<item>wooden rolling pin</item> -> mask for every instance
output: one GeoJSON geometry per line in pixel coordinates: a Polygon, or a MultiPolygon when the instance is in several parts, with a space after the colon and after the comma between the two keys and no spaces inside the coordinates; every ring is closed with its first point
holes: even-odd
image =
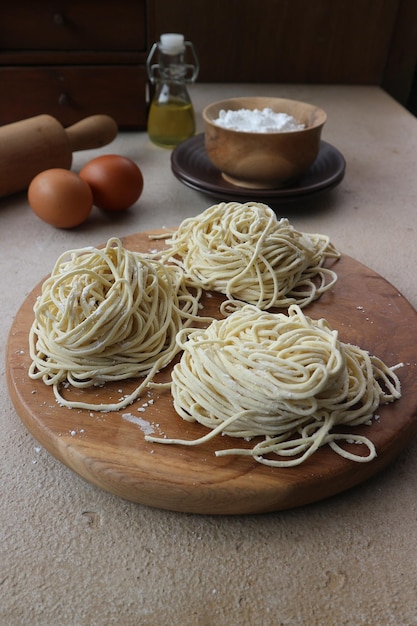
{"type": "Polygon", "coordinates": [[[0,197],[6,196],[19,191],[26,189],[34,176],[44,170],[57,167],[70,169],[72,162],[72,152],[100,147],[109,143],[116,137],[118,130],[116,122],[110,117],[106,115],[95,115],[88,117],[65,129],[58,120],[49,115],[40,115],[0,127],[0,197]]]}

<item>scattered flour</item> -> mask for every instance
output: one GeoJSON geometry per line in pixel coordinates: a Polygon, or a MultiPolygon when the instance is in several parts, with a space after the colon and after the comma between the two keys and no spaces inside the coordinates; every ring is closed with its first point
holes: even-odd
{"type": "Polygon", "coordinates": [[[219,117],[213,121],[217,125],[230,129],[251,132],[265,133],[272,132],[293,131],[305,128],[305,125],[300,123],[293,117],[284,113],[275,113],[269,108],[260,109],[219,110],[219,117]]]}
{"type": "Polygon", "coordinates": [[[139,426],[139,427],[145,435],[149,435],[156,432],[155,426],[148,421],[139,417],[134,416],[130,413],[123,413],[122,418],[126,420],[139,426]]]}

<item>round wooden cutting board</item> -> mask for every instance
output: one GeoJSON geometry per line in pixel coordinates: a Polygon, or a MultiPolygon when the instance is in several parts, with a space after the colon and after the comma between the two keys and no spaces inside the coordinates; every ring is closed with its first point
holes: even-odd
{"type": "MultiPolygon", "coordinates": [[[[355,432],[366,434],[375,444],[378,456],[372,461],[363,463],[346,460],[325,446],[300,466],[292,468],[272,468],[261,465],[249,457],[215,457],[216,450],[250,443],[223,436],[217,437],[203,445],[190,447],[145,442],[146,433],[173,438],[194,439],[208,432],[203,425],[185,423],[173,409],[170,392],[156,389],[145,392],[139,400],[124,410],[106,413],[63,408],[56,403],[52,389],[40,381],[32,381],[27,374],[30,363],[28,336],[33,317],[32,307],[40,290],[41,282],[26,299],[16,316],[8,338],[7,357],[7,375],[10,394],[18,415],[37,441],[64,464],[93,484],[122,498],[162,509],[203,514],[240,514],[270,512],[300,506],[329,497],[361,483],[387,466],[417,432],[417,369],[415,341],[417,334],[417,313],[402,295],[381,276],[344,254],[334,266],[339,278],[334,288],[304,310],[312,318],[324,317],[339,333],[339,340],[357,345],[378,356],[390,366],[404,364],[397,372],[402,383],[402,399],[379,408],[378,417],[371,425],[356,428],[355,432]]],[[[91,390],[70,390],[71,398],[82,398],[92,402],[115,401],[135,388],[138,381],[124,381],[91,390]]],[[[125,237],[123,244],[128,248],[145,252],[164,246],[161,240],[150,240],[148,232],[125,237]]],[[[221,297],[211,293],[204,301],[204,313],[217,317],[221,297]]],[[[158,374],[158,380],[169,380],[171,367],[158,374]]]]}

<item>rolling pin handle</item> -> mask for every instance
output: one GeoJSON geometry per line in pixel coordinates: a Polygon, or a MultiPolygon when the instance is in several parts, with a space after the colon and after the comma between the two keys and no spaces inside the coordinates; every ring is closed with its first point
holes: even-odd
{"type": "Polygon", "coordinates": [[[97,114],[86,118],[65,129],[71,152],[101,147],[111,142],[117,136],[118,130],[117,124],[113,118],[107,115],[101,114],[97,114]]]}

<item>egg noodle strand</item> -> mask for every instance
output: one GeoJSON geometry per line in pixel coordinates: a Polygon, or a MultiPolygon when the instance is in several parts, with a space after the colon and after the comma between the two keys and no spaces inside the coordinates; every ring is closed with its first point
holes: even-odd
{"type": "Polygon", "coordinates": [[[295,230],[286,218],[278,219],[271,208],[262,203],[250,202],[242,204],[237,202],[222,203],[212,206],[197,216],[185,219],[167,241],[168,249],[159,253],[162,259],[169,259],[180,266],[186,274],[189,284],[208,290],[213,290],[224,294],[231,300],[235,299],[255,305],[264,310],[274,307],[287,307],[292,304],[307,305],[333,286],[338,277],[332,269],[322,267],[326,258],[338,259],[340,255],[325,235],[301,233],[295,230]]]}
{"type": "Polygon", "coordinates": [[[169,364],[180,349],[176,341],[177,332],[194,322],[197,318],[201,291],[197,290],[194,295],[185,284],[183,272],[177,267],[164,265],[139,253],[126,250],[119,239],[111,238],[103,249],[88,247],[67,252],[58,259],[50,276],[43,284],[41,293],[34,306],[34,318],[29,337],[31,364],[28,375],[33,379],[42,379],[45,384],[53,386],[55,396],[59,403],[68,407],[95,410],[118,410],[133,402],[159,370],[169,364]],[[116,403],[93,404],[65,399],[60,392],[60,386],[66,382],[77,388],[85,388],[113,381],[137,377],[145,377],[133,393],[116,403]]]}
{"type": "Polygon", "coordinates": [[[260,435],[265,438],[250,449],[238,448],[217,451],[216,455],[249,455],[262,464],[277,467],[295,466],[303,462],[325,443],[343,457],[360,462],[367,462],[376,456],[375,446],[367,437],[339,431],[336,427],[355,426],[370,423],[377,407],[401,397],[400,382],[393,369],[386,366],[381,360],[358,347],[340,342],[337,333],[325,319],[313,320],[304,315],[298,305],[291,305],[287,314],[266,312],[252,305],[244,305],[225,319],[215,320],[205,329],[184,329],[177,335],[177,342],[183,352],[180,361],[173,367],[171,389],[175,410],[185,421],[201,423],[212,431],[193,441],[146,436],[147,441],[169,444],[196,445],[204,443],[220,433],[249,440],[260,435]],[[366,456],[350,452],[340,446],[340,440],[363,444],[369,449],[366,456]]]}

